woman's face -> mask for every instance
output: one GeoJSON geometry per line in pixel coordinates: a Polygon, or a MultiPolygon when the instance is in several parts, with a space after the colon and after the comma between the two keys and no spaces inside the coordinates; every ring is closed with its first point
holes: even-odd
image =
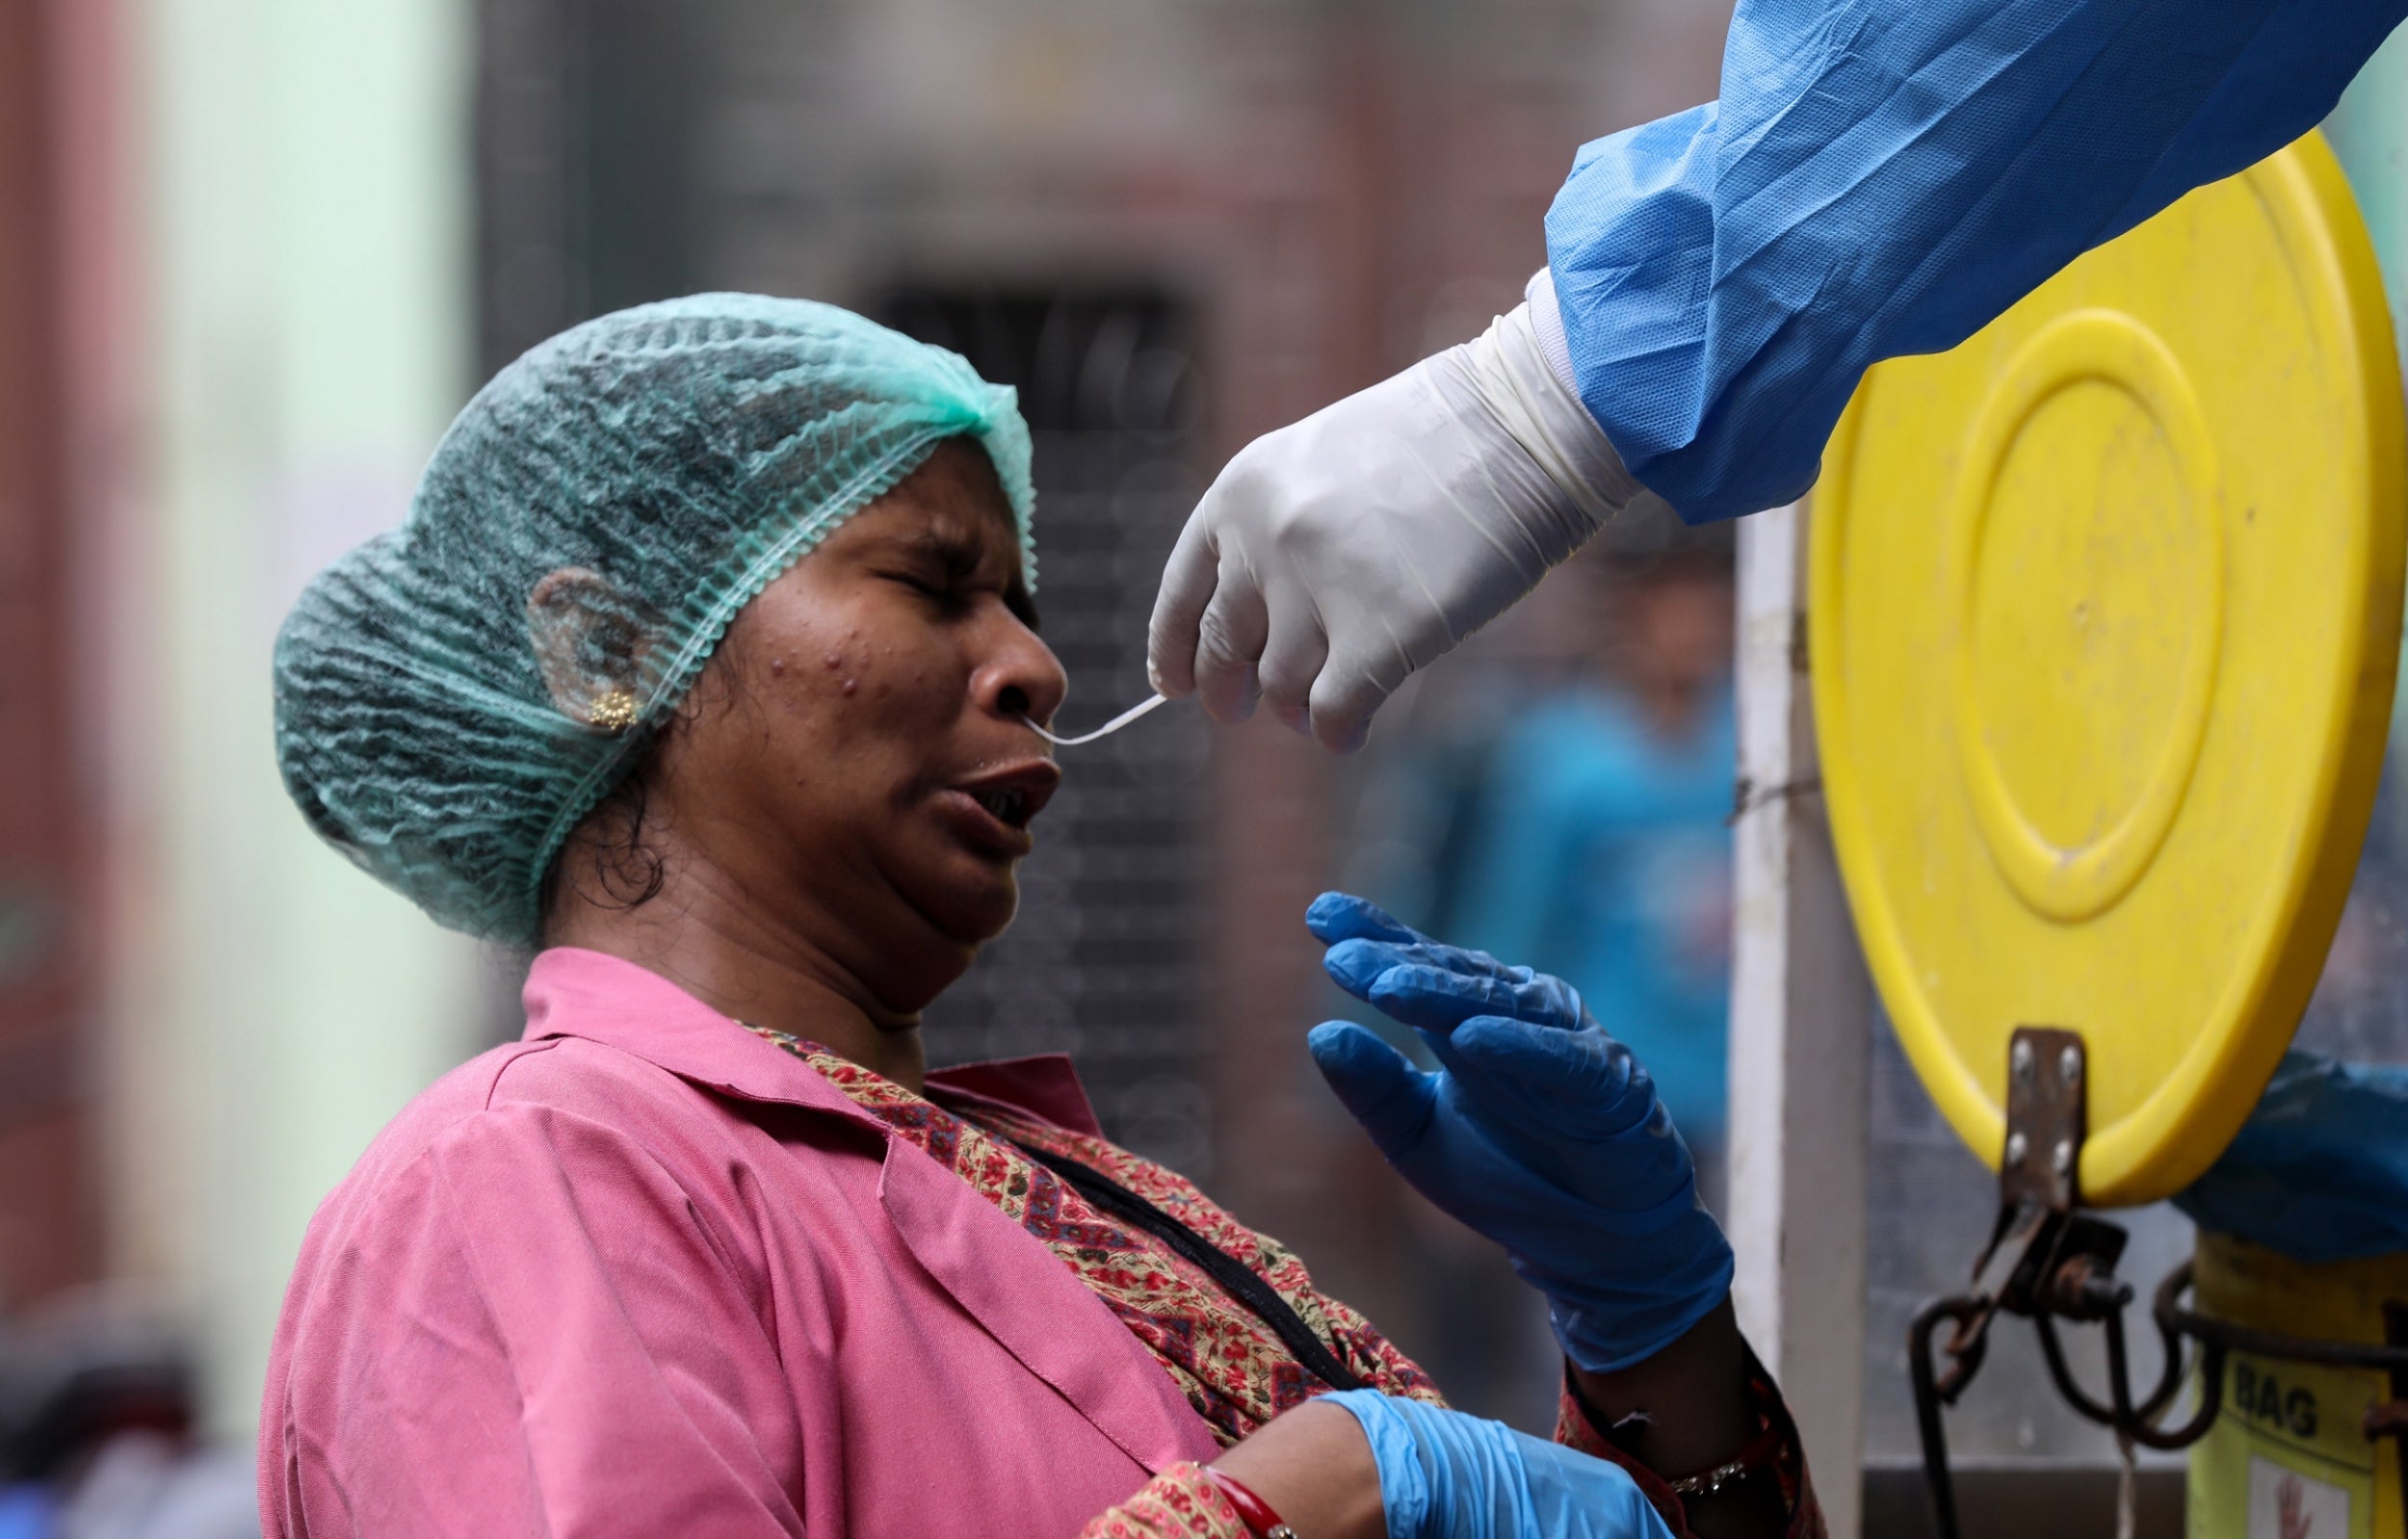
{"type": "Polygon", "coordinates": [[[723,895],[795,926],[898,1011],[917,1011],[1009,923],[1017,905],[1016,864],[1034,847],[1029,825],[1055,790],[1060,773],[1023,716],[1048,722],[1067,691],[1061,665],[1035,634],[1010,509],[986,453],[970,439],[950,440],[895,489],[853,516],[751,602],[729,630],[650,772],[646,818],[661,817],[671,861],[695,862],[694,877],[727,885],[723,895]]]}

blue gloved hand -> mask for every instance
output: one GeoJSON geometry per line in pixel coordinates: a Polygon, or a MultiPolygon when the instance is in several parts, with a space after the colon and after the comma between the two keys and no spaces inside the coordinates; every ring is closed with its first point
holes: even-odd
{"type": "Polygon", "coordinates": [[[1322,1023],[1308,1043],[1326,1081],[1399,1172],[1436,1206],[1505,1247],[1518,1272],[1548,1297],[1556,1335],[1575,1365],[1606,1372],[1653,1356],[1717,1306],[1729,1291],[1734,1257],[1716,1223],[1698,1199],[1692,1163],[1642,1064],[1588,1017],[1576,992],[1561,980],[1429,940],[1363,900],[1332,892],[1310,907],[1307,926],[1330,948],[1323,965],[1341,987],[1420,1032],[1443,1067],[1426,1074],[1372,1031],[1348,1022],[1322,1023]]]}
{"type": "Polygon", "coordinates": [[[1371,1445],[1378,1474],[1389,1539],[1670,1539],[1669,1529],[1624,1471],[1603,1460],[1516,1431],[1501,1423],[1368,1389],[1323,1396],[1357,1418],[1371,1445]]]}
{"type": "Polygon", "coordinates": [[[2287,1054],[2250,1118],[2212,1167],[2173,1203],[2201,1227],[2236,1236],[2303,1262],[2321,1264],[2408,1251],[2408,1067],[2348,1064],[2296,1049],[2287,1054]]]}

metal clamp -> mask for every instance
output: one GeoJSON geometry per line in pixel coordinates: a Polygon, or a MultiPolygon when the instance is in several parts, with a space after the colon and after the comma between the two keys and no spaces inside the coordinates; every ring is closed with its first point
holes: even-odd
{"type": "Polygon", "coordinates": [[[2086,1131],[2086,1049],[2079,1032],[2028,1026],[2015,1031],[2009,1043],[2005,1133],[2000,1166],[2000,1210],[1990,1241],[1975,1269],[1971,1291],[1926,1304],[1909,1326],[1909,1362],[1927,1488],[1938,1539],[1957,1539],[1960,1534],[1942,1412],[1961,1396],[1985,1360],[1988,1330],[2001,1312],[2045,1320],[2054,1313],[2083,1320],[2116,1317],[2131,1291],[2112,1275],[2126,1239],[2121,1229],[2079,1213],[2080,1161],[2086,1131]],[[1945,1373],[1938,1369],[1933,1341],[1943,1319],[1954,1325],[1942,1350],[1950,1361],[1945,1373]]]}
{"type": "Polygon", "coordinates": [[[1936,1539],[1960,1539],[1942,1413],[1959,1398],[1982,1365],[1990,1324],[2001,1312],[2031,1318],[2052,1381],[2075,1413],[2113,1431],[2125,1445],[2173,1451],[2204,1438],[2221,1411],[2226,1361],[2230,1353],[2389,1372],[2392,1399],[2370,1408],[2364,1422],[2367,1438],[2394,1437],[2408,1489],[2408,1304],[2386,1306],[2388,1345],[2338,1343],[2240,1326],[2182,1306],[2194,1270],[2186,1261],[2159,1284],[2151,1312],[2162,1346],[2159,1377],[2144,1397],[2133,1394],[2123,1316],[2134,1291],[2114,1272],[2128,1237],[2120,1227],[2078,1211],[2080,1156],[2086,1128],[2086,1054],[2078,1032],[2024,1027],[2010,1040],[2006,1132],[2000,1172],[2001,1211],[1969,1292],[1936,1299],[1918,1313],[1909,1328],[1909,1366],[1936,1539]],[[2089,1395],[2074,1377],[2058,1338],[2057,1321],[2099,1324],[2104,1331],[2108,1383],[2105,1402],[2089,1395]],[[2160,1422],[2193,1370],[2201,1377],[2198,1405],[2186,1422],[2169,1429],[2160,1422]],[[1936,1369],[1935,1333],[1944,1319],[1955,1326],[1942,1349],[1950,1361],[1945,1373],[1936,1369]],[[2198,1343],[2186,1365],[2185,1340],[2198,1343]]]}

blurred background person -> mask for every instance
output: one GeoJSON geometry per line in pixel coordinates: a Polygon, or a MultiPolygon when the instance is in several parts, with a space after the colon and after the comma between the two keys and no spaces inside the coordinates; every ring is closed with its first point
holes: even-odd
{"type": "MultiPolygon", "coordinates": [[[[1731,708],[1732,558],[1728,530],[1687,530],[1660,510],[1634,512],[1545,582],[1530,601],[1465,645],[1453,665],[1410,683],[1348,778],[1355,790],[1344,876],[1423,927],[1566,978],[1597,1016],[1647,1040],[1643,1056],[1697,1161],[1701,1190],[1719,1212],[1724,1165],[1733,740],[1731,708]]],[[[1397,1215],[1408,1253],[1409,1318],[1427,1322],[1426,1362],[1453,1392],[1505,1415],[1530,1415],[1553,1395],[1552,1343],[1518,1283],[1462,1227],[1409,1200],[1397,1215]]]]}
{"type": "Polygon", "coordinates": [[[1725,1114],[1734,739],[1731,690],[1733,588],[1728,541],[1674,542],[1661,523],[1624,532],[1572,568],[1588,648],[1563,683],[1530,699],[1499,731],[1472,788],[1460,869],[1439,902],[1448,926],[1469,945],[1560,976],[1577,987],[1599,1022],[1640,1052],[1698,1161],[1710,1206],[1719,1206],[1725,1114]]]}

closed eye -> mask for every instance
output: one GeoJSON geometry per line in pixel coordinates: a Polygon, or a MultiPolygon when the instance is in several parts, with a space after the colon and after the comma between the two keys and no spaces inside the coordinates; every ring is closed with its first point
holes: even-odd
{"type": "Polygon", "coordinates": [[[1038,628],[1037,612],[1021,574],[1016,545],[1002,558],[982,543],[936,536],[924,536],[881,567],[873,567],[874,575],[898,583],[955,613],[967,609],[982,596],[996,596],[1016,618],[1033,632],[1038,628]]]}
{"type": "Polygon", "coordinates": [[[968,570],[952,569],[939,576],[921,570],[896,568],[876,572],[877,577],[899,584],[952,613],[968,609],[981,597],[991,596],[1001,599],[1009,612],[1034,632],[1038,624],[1033,600],[1016,573],[1005,584],[983,581],[974,566],[968,570]]]}

